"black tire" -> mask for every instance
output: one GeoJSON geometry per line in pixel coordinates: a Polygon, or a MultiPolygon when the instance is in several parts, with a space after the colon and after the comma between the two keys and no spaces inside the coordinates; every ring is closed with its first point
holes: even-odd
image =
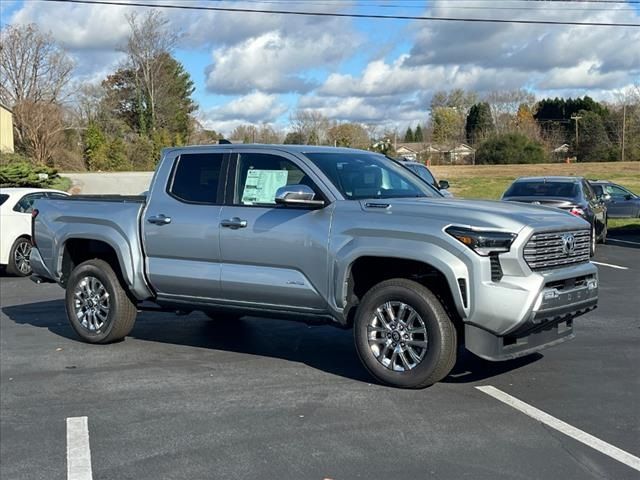
{"type": "Polygon", "coordinates": [[[594,257],[595,255],[597,239],[597,234],[596,232],[595,223],[591,225],[590,246],[590,257],[594,257]]]}
{"type": "Polygon", "coordinates": [[[405,279],[391,279],[378,284],[365,294],[358,308],[354,321],[354,337],[357,353],[367,370],[379,381],[390,386],[415,389],[427,387],[446,377],[453,368],[456,362],[457,344],[456,330],[443,306],[433,293],[421,284],[405,279]],[[426,328],[428,344],[421,362],[414,367],[401,372],[392,370],[379,361],[370,346],[368,328],[377,308],[389,301],[405,303],[420,316],[426,328]]]}
{"type": "Polygon", "coordinates": [[[96,259],[83,262],[71,272],[67,283],[65,300],[68,319],[76,332],[85,342],[105,344],[121,340],[130,333],[134,325],[137,314],[136,306],[128,296],[112,267],[105,261],[96,259]],[[95,278],[100,282],[108,294],[108,312],[103,324],[95,330],[91,330],[84,325],[76,312],[75,295],[76,288],[80,288],[85,278],[95,278]]]}
{"type": "Polygon", "coordinates": [[[203,311],[204,314],[211,320],[215,322],[231,322],[239,320],[243,317],[243,315],[232,313],[225,313],[210,311],[203,311]]]}
{"type": "Polygon", "coordinates": [[[31,275],[32,271],[30,263],[28,259],[32,247],[32,243],[28,237],[19,237],[14,243],[11,248],[8,261],[6,268],[6,272],[11,275],[23,277],[31,275]],[[24,259],[25,254],[28,256],[24,259]]]}

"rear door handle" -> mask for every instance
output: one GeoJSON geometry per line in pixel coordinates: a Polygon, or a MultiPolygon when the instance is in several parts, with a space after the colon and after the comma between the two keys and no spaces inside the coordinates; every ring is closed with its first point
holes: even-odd
{"type": "Polygon", "coordinates": [[[244,228],[247,227],[247,221],[239,218],[238,217],[234,217],[230,219],[222,220],[220,224],[222,227],[234,229],[244,228]]]}
{"type": "Polygon", "coordinates": [[[168,217],[163,214],[158,214],[160,215],[148,217],[147,220],[148,223],[159,225],[165,225],[171,223],[171,217],[168,217]]]}

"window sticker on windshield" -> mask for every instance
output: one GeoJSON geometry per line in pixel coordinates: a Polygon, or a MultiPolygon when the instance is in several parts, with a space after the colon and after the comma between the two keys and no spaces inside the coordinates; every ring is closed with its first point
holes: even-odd
{"type": "Polygon", "coordinates": [[[247,172],[242,199],[242,204],[275,204],[275,196],[277,189],[287,184],[288,174],[288,170],[264,170],[252,169],[247,172]]]}

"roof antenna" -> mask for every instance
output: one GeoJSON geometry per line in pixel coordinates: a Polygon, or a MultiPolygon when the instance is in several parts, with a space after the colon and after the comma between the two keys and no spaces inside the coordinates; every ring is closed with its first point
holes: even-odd
{"type": "Polygon", "coordinates": [[[231,142],[229,140],[225,139],[219,139],[218,144],[231,144],[231,142]]]}

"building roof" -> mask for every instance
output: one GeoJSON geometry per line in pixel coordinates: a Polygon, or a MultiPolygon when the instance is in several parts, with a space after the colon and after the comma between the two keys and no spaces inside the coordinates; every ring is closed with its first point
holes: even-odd
{"type": "Polygon", "coordinates": [[[13,114],[13,113],[12,109],[9,108],[2,103],[0,101],[0,108],[1,108],[7,111],[12,114],[13,114]]]}

